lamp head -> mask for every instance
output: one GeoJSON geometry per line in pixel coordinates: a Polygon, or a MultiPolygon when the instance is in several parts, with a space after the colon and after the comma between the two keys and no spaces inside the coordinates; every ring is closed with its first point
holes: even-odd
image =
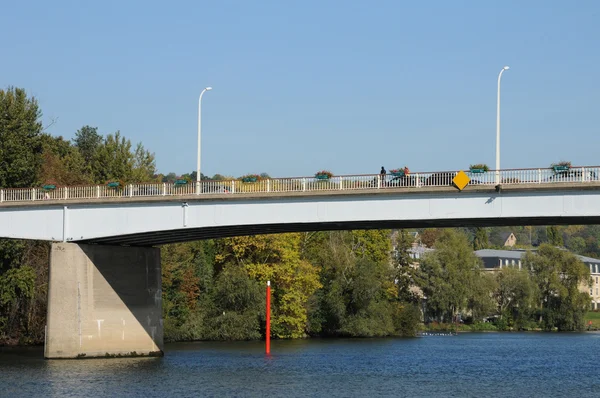
{"type": "MultiPolygon", "coordinates": [[[[212,90],[212,87],[207,87],[204,89],[208,91],[212,90]]],[[[504,67],[507,68],[509,67],[504,67]]]]}
{"type": "Polygon", "coordinates": [[[508,66],[504,66],[503,68],[504,70],[508,70],[511,68],[508,66]]]}

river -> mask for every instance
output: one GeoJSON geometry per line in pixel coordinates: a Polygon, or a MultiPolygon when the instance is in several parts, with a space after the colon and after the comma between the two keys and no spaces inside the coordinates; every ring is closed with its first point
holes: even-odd
{"type": "Polygon", "coordinates": [[[457,336],[432,336],[409,339],[318,339],[272,342],[272,356],[265,356],[261,342],[204,342],[167,344],[164,358],[86,359],[82,360],[43,360],[42,348],[0,348],[0,397],[126,397],[275,396],[293,397],[306,396],[346,397],[355,396],[434,397],[600,397],[600,333],[567,334],[549,333],[464,333],[457,336]]]}

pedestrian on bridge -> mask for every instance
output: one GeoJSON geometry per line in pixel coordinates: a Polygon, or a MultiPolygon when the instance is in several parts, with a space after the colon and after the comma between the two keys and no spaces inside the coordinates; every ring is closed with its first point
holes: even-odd
{"type": "Polygon", "coordinates": [[[382,165],[380,172],[380,174],[381,186],[385,186],[386,177],[386,173],[387,173],[384,167],[382,165]]]}

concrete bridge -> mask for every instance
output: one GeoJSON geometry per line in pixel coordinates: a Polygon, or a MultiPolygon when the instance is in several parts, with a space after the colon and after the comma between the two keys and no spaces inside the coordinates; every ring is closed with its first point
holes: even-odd
{"type": "Polygon", "coordinates": [[[272,179],[253,182],[227,181],[207,181],[198,185],[132,184],[121,187],[69,187],[52,189],[0,190],[0,236],[6,238],[35,239],[61,242],[52,244],[49,288],[47,333],[45,357],[63,358],[122,355],[160,355],[162,351],[160,252],[156,245],[207,238],[266,233],[344,229],[557,224],[600,224],[600,185],[598,167],[581,167],[558,172],[548,169],[507,170],[499,172],[501,184],[495,184],[495,172],[470,174],[471,181],[462,192],[451,185],[456,172],[422,173],[393,176],[368,175],[336,177],[324,180],[313,178],[272,179]]]}

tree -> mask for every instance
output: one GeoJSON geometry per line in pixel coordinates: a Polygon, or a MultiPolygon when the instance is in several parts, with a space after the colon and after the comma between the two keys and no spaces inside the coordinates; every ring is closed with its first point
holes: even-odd
{"type": "Polygon", "coordinates": [[[206,337],[213,340],[246,340],[260,338],[260,327],[259,320],[264,318],[264,293],[259,282],[249,278],[248,274],[244,268],[235,264],[227,264],[216,278],[212,296],[214,308],[207,320],[207,328],[206,337]]]}
{"type": "Polygon", "coordinates": [[[138,144],[133,155],[133,165],[130,182],[136,183],[151,182],[156,171],[155,158],[154,154],[147,151],[141,143],[138,144]]]}
{"type": "Polygon", "coordinates": [[[507,327],[513,324],[518,328],[527,322],[535,307],[535,299],[537,296],[536,287],[531,278],[527,270],[521,270],[509,267],[505,267],[498,271],[496,275],[496,287],[494,291],[494,297],[497,303],[501,319],[508,317],[506,321],[507,327]]]}
{"type": "Polygon", "coordinates": [[[39,120],[41,116],[37,101],[34,97],[28,97],[24,89],[10,87],[5,90],[0,90],[0,187],[7,188],[14,188],[33,187],[37,181],[41,164],[41,154],[42,148],[41,143],[42,125],[39,120]]]}
{"type": "Polygon", "coordinates": [[[90,171],[91,171],[96,160],[97,152],[103,141],[102,137],[98,132],[98,128],[87,125],[81,128],[77,131],[73,140],[74,144],[79,151],[90,171]]]}
{"type": "Polygon", "coordinates": [[[481,282],[481,260],[473,254],[472,248],[466,235],[447,228],[441,233],[436,243],[436,250],[428,254],[422,259],[416,281],[427,299],[427,310],[433,318],[443,321],[454,321],[458,313],[468,308],[469,300],[473,295],[476,285],[481,282]]]}
{"type": "Polygon", "coordinates": [[[393,262],[395,270],[395,279],[398,292],[398,297],[401,302],[406,302],[415,303],[420,299],[415,294],[413,288],[415,283],[414,280],[416,269],[414,265],[414,261],[410,256],[409,250],[412,246],[413,239],[406,230],[398,230],[395,240],[396,244],[393,258],[393,262]]]}
{"type": "Polygon", "coordinates": [[[295,338],[304,336],[307,332],[308,322],[307,312],[309,299],[321,285],[319,281],[319,269],[300,257],[301,234],[295,233],[286,234],[247,236],[223,239],[218,242],[216,261],[218,267],[231,263],[244,267],[251,279],[259,281],[263,287],[269,279],[272,284],[273,300],[272,333],[276,336],[282,338],[295,338]]]}
{"type": "Polygon", "coordinates": [[[559,230],[557,226],[548,226],[550,227],[546,227],[546,231],[548,239],[548,243],[554,246],[556,246],[560,247],[564,245],[562,234],[559,230]]]}
{"type": "Polygon", "coordinates": [[[97,155],[97,166],[94,171],[96,183],[103,184],[110,180],[129,180],[132,173],[134,161],[131,151],[131,142],[124,137],[123,138],[118,130],[114,135],[110,134],[105,138],[103,144],[98,148],[97,155]]]}
{"type": "Polygon", "coordinates": [[[578,237],[573,237],[568,240],[567,244],[567,248],[571,251],[579,254],[583,254],[586,248],[586,244],[585,240],[581,237],[577,236],[578,237]]]}
{"type": "Polygon", "coordinates": [[[475,236],[473,242],[473,249],[477,251],[478,250],[484,249],[489,247],[489,245],[488,234],[486,228],[482,227],[477,227],[475,232],[475,236]]]}
{"type": "Polygon", "coordinates": [[[423,230],[420,236],[421,242],[425,245],[429,247],[434,247],[437,240],[441,234],[442,233],[442,229],[436,228],[431,228],[423,230]]]}
{"type": "Polygon", "coordinates": [[[526,252],[523,261],[523,266],[531,272],[532,278],[539,291],[540,322],[545,329],[550,330],[556,327],[560,331],[565,330],[583,330],[585,313],[589,307],[590,297],[588,293],[579,291],[580,286],[590,287],[591,282],[589,269],[572,253],[559,249],[547,244],[542,244],[536,253],[526,252]]]}
{"type": "Polygon", "coordinates": [[[81,185],[91,183],[92,181],[84,160],[77,148],[72,145],[61,137],[53,137],[44,133],[42,136],[42,164],[39,178],[42,183],[47,184],[62,185],[66,186],[71,185],[81,185]]]}

